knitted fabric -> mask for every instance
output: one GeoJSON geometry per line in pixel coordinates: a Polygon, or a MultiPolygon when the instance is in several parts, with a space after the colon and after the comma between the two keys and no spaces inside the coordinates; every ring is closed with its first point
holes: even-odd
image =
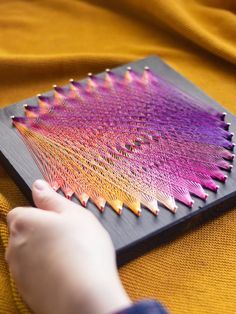
{"type": "MultiPolygon", "coordinates": [[[[51,85],[56,83],[62,85],[67,83],[68,78],[80,79],[90,72],[96,73],[149,55],[158,55],[179,72],[185,76],[234,113],[236,113],[235,74],[236,53],[235,44],[236,32],[235,1],[211,0],[174,0],[166,1],[158,0],[142,1],[136,0],[106,1],[98,0],[76,1],[72,0],[62,1],[26,1],[1,1],[0,6],[1,13],[0,20],[0,106],[2,107],[50,89],[51,85]]],[[[159,299],[172,313],[234,313],[236,306],[236,267],[235,263],[236,249],[236,211],[232,210],[220,217],[178,238],[172,242],[140,257],[120,269],[121,278],[129,294],[133,300],[145,298],[159,299]]],[[[20,191],[6,173],[1,165],[0,170],[0,211],[1,215],[0,232],[1,237],[0,264],[0,313],[29,313],[21,300],[10,278],[4,258],[4,252],[8,237],[5,218],[6,214],[12,207],[29,204],[20,191]]]]}

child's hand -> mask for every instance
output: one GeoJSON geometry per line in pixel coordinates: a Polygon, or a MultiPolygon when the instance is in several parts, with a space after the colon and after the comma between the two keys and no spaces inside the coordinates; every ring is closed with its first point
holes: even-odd
{"type": "Polygon", "coordinates": [[[69,201],[52,190],[46,182],[39,180],[33,184],[33,198],[37,208],[31,208],[18,207],[9,212],[7,219],[10,231],[10,238],[6,256],[11,271],[21,294],[30,307],[37,313],[66,313],[107,314],[129,306],[130,301],[120,282],[116,266],[114,249],[109,236],[91,212],[69,201]]]}

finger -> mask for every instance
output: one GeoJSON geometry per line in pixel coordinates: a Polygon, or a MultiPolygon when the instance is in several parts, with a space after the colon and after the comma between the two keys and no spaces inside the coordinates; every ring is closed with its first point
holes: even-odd
{"type": "Polygon", "coordinates": [[[5,254],[4,255],[5,259],[9,264],[9,248],[8,246],[5,250],[5,254]]]}
{"type": "Polygon", "coordinates": [[[36,223],[37,224],[41,221],[45,221],[45,218],[49,216],[48,215],[49,213],[43,210],[33,207],[16,207],[9,212],[7,216],[7,221],[9,229],[9,230],[12,235],[17,233],[20,231],[25,230],[27,226],[32,226],[36,223]]]}
{"type": "Polygon", "coordinates": [[[27,210],[27,212],[31,209],[35,210],[35,208],[29,207],[16,207],[9,211],[6,218],[7,218],[7,222],[9,227],[10,227],[11,223],[17,219],[17,217],[22,216],[27,210]]]}
{"type": "Polygon", "coordinates": [[[72,202],[60,195],[52,189],[46,181],[40,180],[36,180],[33,185],[32,192],[34,202],[36,206],[40,208],[45,210],[57,212],[59,213],[67,210],[68,209],[75,208],[75,206],[77,210],[80,210],[80,206],[78,206],[72,202]]]}

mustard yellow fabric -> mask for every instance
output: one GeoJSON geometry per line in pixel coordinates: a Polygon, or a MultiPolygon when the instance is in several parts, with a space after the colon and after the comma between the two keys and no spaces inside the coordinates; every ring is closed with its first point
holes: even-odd
{"type": "MultiPolygon", "coordinates": [[[[132,0],[106,1],[98,0],[76,1],[70,0],[30,1],[0,1],[0,103],[1,107],[50,89],[52,84],[65,84],[69,78],[82,78],[89,72],[97,72],[149,55],[158,55],[178,71],[191,80],[230,110],[236,114],[236,92],[235,88],[236,78],[236,1],[232,0],[132,0]]],[[[133,300],[147,297],[159,299],[174,313],[234,313],[236,308],[236,211],[232,210],[219,218],[193,230],[169,244],[158,248],[121,268],[120,273],[124,284],[133,300]]],[[[28,313],[11,280],[4,259],[4,253],[8,235],[5,220],[6,213],[14,206],[29,204],[0,165],[0,233],[1,237],[0,260],[0,313],[28,313]]]]}

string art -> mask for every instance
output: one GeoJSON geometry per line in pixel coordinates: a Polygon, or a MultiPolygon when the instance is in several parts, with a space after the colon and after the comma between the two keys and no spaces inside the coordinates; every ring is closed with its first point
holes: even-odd
{"type": "Polygon", "coordinates": [[[54,96],[38,95],[38,106],[25,105],[25,117],[12,117],[12,121],[32,155],[43,176],[55,190],[61,189],[68,199],[75,195],[84,207],[90,198],[100,211],[104,210],[106,202],[113,208],[116,213],[121,214],[124,205],[138,216],[141,214],[141,206],[156,215],[160,212],[157,204],[161,204],[172,212],[177,212],[176,200],[191,208],[194,202],[192,195],[206,201],[208,195],[203,188],[216,192],[219,187],[214,180],[225,182],[228,176],[221,170],[231,171],[232,167],[230,161],[234,159],[232,138],[233,134],[229,132],[229,123],[225,122],[225,113],[220,112],[201,101],[185,93],[161,77],[153,73],[147,66],[140,75],[129,67],[123,77],[107,69],[105,77],[89,75],[86,83],[71,80],[69,88],[54,86],[54,96]]]}

